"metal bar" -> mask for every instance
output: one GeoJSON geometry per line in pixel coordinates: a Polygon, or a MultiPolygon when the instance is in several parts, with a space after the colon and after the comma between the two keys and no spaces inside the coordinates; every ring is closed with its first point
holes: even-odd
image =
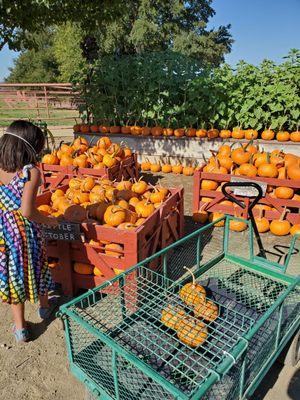
{"type": "Polygon", "coordinates": [[[292,242],[291,242],[288,254],[287,255],[284,265],[283,272],[285,273],[289,264],[291,257],[293,253],[293,251],[295,247],[296,240],[299,239],[299,235],[294,235],[296,236],[293,236],[292,242]]]}
{"type": "Polygon", "coordinates": [[[230,216],[226,215],[224,231],[223,245],[223,249],[226,257],[227,253],[228,255],[228,251],[229,235],[229,217],[230,216]]]}
{"type": "Polygon", "coordinates": [[[119,390],[118,374],[117,365],[117,355],[115,349],[112,349],[112,368],[114,381],[115,395],[115,399],[118,400],[120,399],[119,390]]]}
{"type": "Polygon", "coordinates": [[[239,384],[239,400],[242,400],[243,398],[244,387],[245,377],[246,364],[247,358],[247,354],[246,352],[243,356],[243,360],[241,368],[239,384]]]}
{"type": "Polygon", "coordinates": [[[70,331],[69,322],[68,318],[63,318],[63,322],[65,327],[66,337],[67,337],[70,339],[66,341],[68,356],[70,361],[72,362],[74,361],[72,349],[71,344],[71,336],[70,331]]]}
{"type": "Polygon", "coordinates": [[[201,241],[201,235],[199,234],[197,238],[197,252],[196,257],[197,269],[201,268],[200,267],[201,257],[201,248],[202,250],[201,241]]]}
{"type": "Polygon", "coordinates": [[[276,332],[275,349],[279,348],[278,347],[280,339],[281,327],[282,322],[283,306],[283,301],[279,307],[279,309],[278,314],[279,312],[278,319],[276,332]]]}

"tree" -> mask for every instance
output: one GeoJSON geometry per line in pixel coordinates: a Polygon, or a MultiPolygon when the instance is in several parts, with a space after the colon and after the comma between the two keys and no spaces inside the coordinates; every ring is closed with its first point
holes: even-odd
{"type": "Polygon", "coordinates": [[[16,0],[2,0],[0,8],[0,48],[7,42],[10,48],[18,49],[22,46],[31,47],[36,43],[31,33],[41,32],[49,26],[60,25],[66,21],[78,24],[83,34],[96,37],[98,43],[100,55],[109,54],[139,54],[149,51],[161,51],[170,49],[185,55],[194,57],[202,61],[203,65],[219,65],[231,48],[232,40],[229,31],[230,26],[222,26],[213,30],[206,29],[208,21],[215,13],[211,6],[212,0],[191,0],[187,2],[180,0],[127,0],[126,2],[118,0],[105,0],[101,1],[87,0],[83,1],[79,0],[54,0],[50,1],[26,0],[20,2],[16,0]]]}

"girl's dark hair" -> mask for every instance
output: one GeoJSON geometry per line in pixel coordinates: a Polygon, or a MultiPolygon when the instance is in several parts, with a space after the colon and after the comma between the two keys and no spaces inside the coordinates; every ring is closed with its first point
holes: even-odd
{"type": "Polygon", "coordinates": [[[43,149],[45,144],[45,138],[41,129],[30,122],[21,120],[16,120],[5,130],[24,139],[31,144],[35,151],[25,142],[17,137],[5,133],[0,139],[0,168],[7,172],[15,172],[22,169],[25,165],[37,163],[37,155],[39,155],[43,149]]]}

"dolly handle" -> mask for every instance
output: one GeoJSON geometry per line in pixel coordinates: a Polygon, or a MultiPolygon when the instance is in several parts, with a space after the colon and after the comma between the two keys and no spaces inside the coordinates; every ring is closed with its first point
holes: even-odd
{"type": "Polygon", "coordinates": [[[245,209],[246,205],[241,201],[236,198],[230,193],[226,192],[226,188],[231,187],[254,187],[258,192],[257,196],[255,198],[249,205],[248,209],[250,212],[253,208],[259,201],[263,196],[263,192],[261,186],[254,182],[226,182],[222,187],[222,192],[226,198],[232,201],[238,205],[242,208],[245,209]]]}

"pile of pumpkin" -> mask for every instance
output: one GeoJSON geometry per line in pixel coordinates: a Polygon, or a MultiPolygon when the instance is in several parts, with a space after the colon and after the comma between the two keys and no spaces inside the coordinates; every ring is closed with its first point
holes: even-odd
{"type": "MultiPolygon", "coordinates": [[[[39,205],[38,210],[45,215],[51,215],[68,221],[80,223],[84,222],[100,224],[105,227],[126,230],[134,230],[145,223],[146,219],[158,208],[163,204],[170,195],[170,190],[159,185],[155,186],[149,185],[143,179],[133,182],[124,180],[115,184],[106,178],[96,179],[90,177],[84,178],[72,178],[69,182],[69,187],[65,190],[57,189],[52,193],[50,204],[39,205]]],[[[120,258],[124,252],[123,245],[111,242],[91,240],[90,245],[98,247],[107,255],[120,258]]],[[[76,272],[89,275],[95,268],[87,264],[74,265],[76,272]]]]}
{"type": "Polygon", "coordinates": [[[52,153],[44,155],[41,162],[50,165],[58,165],[66,167],[71,166],[82,168],[91,168],[96,169],[109,168],[115,166],[122,160],[132,155],[132,150],[124,144],[113,143],[108,137],[103,137],[98,140],[95,146],[89,147],[87,140],[84,138],[78,137],[70,145],[63,143],[60,144],[59,148],[53,151],[52,153]]]}
{"type": "Polygon", "coordinates": [[[162,310],[161,317],[161,321],[164,326],[175,331],[179,340],[183,343],[191,347],[197,347],[203,344],[207,340],[208,334],[207,324],[210,324],[218,318],[219,314],[219,309],[217,304],[206,298],[206,291],[204,287],[197,283],[196,284],[195,278],[191,271],[188,269],[191,274],[193,279],[192,283],[185,284],[179,291],[179,297],[184,306],[168,304],[167,307],[162,310]],[[184,307],[188,307],[188,314],[185,310],[184,307]],[[192,310],[193,315],[189,312],[192,310]]]}
{"type": "Polygon", "coordinates": [[[73,128],[76,133],[82,133],[86,134],[90,133],[115,134],[130,134],[136,136],[147,136],[151,135],[155,137],[163,136],[168,137],[172,136],[177,137],[191,137],[206,138],[210,139],[219,138],[227,139],[231,138],[238,139],[244,139],[248,140],[260,138],[264,140],[276,140],[282,142],[292,141],[295,142],[300,142],[300,133],[298,130],[290,133],[286,131],[280,131],[276,133],[270,129],[266,129],[259,134],[257,130],[251,129],[242,129],[238,127],[234,127],[232,131],[227,129],[220,130],[216,129],[212,129],[180,128],[174,129],[169,127],[165,128],[158,126],[151,127],[134,125],[135,126],[120,126],[112,125],[114,126],[91,124],[76,124],[73,128]]]}
{"type": "Polygon", "coordinates": [[[160,172],[167,173],[182,174],[186,176],[192,176],[197,168],[194,167],[190,165],[191,166],[184,166],[180,163],[175,164],[177,165],[172,165],[169,163],[163,163],[163,164],[155,162],[156,163],[151,163],[150,161],[146,159],[145,161],[140,164],[141,170],[144,172],[149,172],[156,173],[160,172]]]}
{"type": "MultiPolygon", "coordinates": [[[[223,174],[231,174],[255,178],[257,176],[267,178],[272,178],[298,180],[300,181],[300,157],[277,150],[270,153],[262,152],[251,142],[243,146],[233,149],[228,145],[221,146],[217,152],[212,152],[213,154],[203,168],[204,172],[223,174]]],[[[256,219],[259,232],[263,233],[270,230],[274,235],[281,236],[289,234],[300,234],[300,224],[291,226],[290,222],[284,219],[288,210],[285,209],[279,220],[275,220],[270,223],[267,219],[262,216],[264,211],[277,211],[270,206],[265,204],[258,204],[253,208],[259,210],[259,215],[256,219]]],[[[267,185],[267,191],[271,197],[280,199],[293,200],[300,202],[300,186],[297,191],[290,187],[267,185]]],[[[204,210],[204,204],[199,211],[194,214],[194,219],[198,222],[204,223],[208,220],[212,222],[224,215],[219,212],[209,213],[204,210]]],[[[204,179],[201,182],[201,189],[221,191],[223,183],[214,180],[204,179]]],[[[230,223],[230,229],[238,231],[242,231],[247,228],[247,224],[241,221],[232,220],[230,223]]],[[[232,202],[227,199],[218,204],[222,205],[235,206],[232,202]]],[[[201,202],[206,203],[213,201],[211,197],[202,197],[201,202]]],[[[224,221],[220,221],[219,225],[223,227],[224,221]]]]}

